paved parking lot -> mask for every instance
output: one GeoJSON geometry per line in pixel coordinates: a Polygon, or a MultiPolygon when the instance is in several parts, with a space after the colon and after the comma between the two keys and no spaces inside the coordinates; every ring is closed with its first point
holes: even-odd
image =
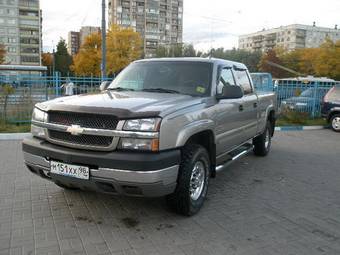
{"type": "Polygon", "coordinates": [[[168,211],[163,199],[143,199],[119,197],[83,192],[64,191],[53,184],[31,174],[23,165],[20,142],[0,142],[0,254],[146,254],[193,254],[197,255],[220,254],[256,254],[261,255],[340,254],[340,135],[327,130],[320,131],[288,132],[277,133],[270,156],[266,158],[257,158],[251,155],[234,164],[227,170],[219,174],[217,179],[212,180],[207,201],[202,211],[196,216],[189,218],[178,216],[168,211]]]}

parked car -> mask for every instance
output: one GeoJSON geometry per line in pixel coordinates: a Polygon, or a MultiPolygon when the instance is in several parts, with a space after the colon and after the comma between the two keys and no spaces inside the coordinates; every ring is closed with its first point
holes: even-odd
{"type": "Polygon", "coordinates": [[[337,132],[340,132],[340,85],[336,85],[338,86],[335,86],[328,92],[324,98],[322,105],[322,116],[330,123],[333,130],[337,132]]]}
{"type": "Polygon", "coordinates": [[[302,112],[309,112],[314,108],[318,108],[321,102],[321,97],[318,96],[315,92],[313,88],[311,88],[302,92],[299,96],[286,99],[281,102],[281,108],[284,109],[294,110],[302,112]]]}
{"type": "Polygon", "coordinates": [[[92,190],[112,194],[155,197],[166,196],[169,204],[174,210],[183,215],[192,215],[198,212],[202,206],[207,195],[209,179],[232,162],[252,151],[258,156],[265,156],[269,153],[276,120],[276,95],[272,92],[257,94],[255,90],[246,66],[240,63],[216,59],[192,58],[139,60],[129,65],[110,85],[103,84],[101,93],[60,98],[35,105],[32,121],[32,137],[23,141],[24,160],[30,171],[54,182],[65,189],[79,189],[92,190]]]}

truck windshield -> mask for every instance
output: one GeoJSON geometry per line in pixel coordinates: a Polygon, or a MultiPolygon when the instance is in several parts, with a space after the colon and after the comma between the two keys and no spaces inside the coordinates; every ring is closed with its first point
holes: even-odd
{"type": "Polygon", "coordinates": [[[142,91],[156,93],[175,93],[201,97],[210,96],[210,89],[212,81],[212,70],[213,66],[212,63],[175,61],[171,62],[153,61],[155,62],[144,62],[134,63],[129,66],[122,72],[121,72],[108,88],[109,90],[132,91],[142,91]]]}

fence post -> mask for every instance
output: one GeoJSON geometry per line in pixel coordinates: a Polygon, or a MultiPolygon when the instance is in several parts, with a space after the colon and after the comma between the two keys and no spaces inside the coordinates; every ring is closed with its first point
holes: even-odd
{"type": "Polygon", "coordinates": [[[315,118],[316,104],[316,102],[317,90],[319,86],[318,87],[318,82],[314,82],[314,86],[313,97],[312,114],[312,118],[315,118]]]}

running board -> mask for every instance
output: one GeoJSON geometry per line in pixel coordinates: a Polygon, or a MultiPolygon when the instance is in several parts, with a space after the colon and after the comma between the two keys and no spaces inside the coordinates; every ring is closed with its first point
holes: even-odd
{"type": "Polygon", "coordinates": [[[254,146],[251,144],[246,144],[233,151],[229,153],[230,159],[223,164],[216,167],[216,172],[220,172],[224,170],[225,170],[225,168],[235,161],[245,156],[250,152],[253,150],[254,146]]]}

